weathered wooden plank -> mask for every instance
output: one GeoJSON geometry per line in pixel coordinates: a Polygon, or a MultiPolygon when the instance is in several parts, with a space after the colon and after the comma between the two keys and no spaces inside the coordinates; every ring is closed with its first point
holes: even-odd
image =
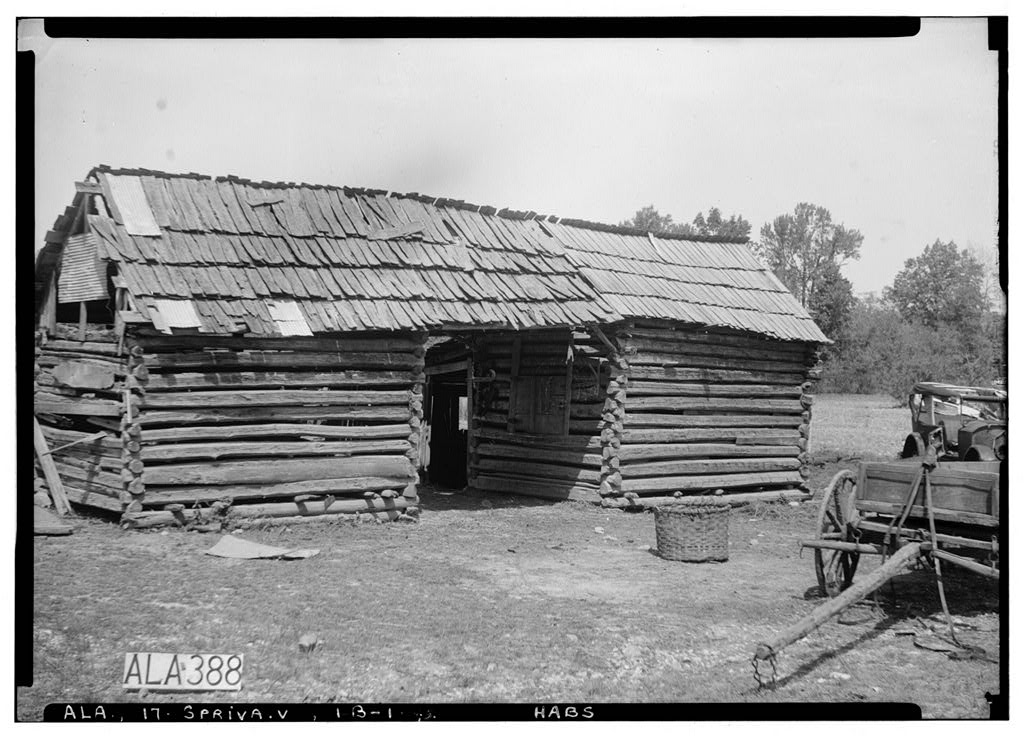
{"type": "Polygon", "coordinates": [[[733,414],[727,415],[705,414],[665,414],[643,413],[630,414],[627,407],[626,432],[633,428],[650,427],[666,427],[680,429],[723,427],[741,428],[745,427],[756,428],[797,428],[804,422],[800,416],[788,415],[747,415],[733,414]]]}
{"type": "MultiPolygon", "coordinates": [[[[623,444],[618,453],[622,463],[650,461],[659,459],[682,458],[729,458],[752,457],[797,457],[801,451],[795,444],[795,440],[793,445],[744,445],[721,443],[665,444],[623,444]]],[[[625,465],[622,472],[627,472],[625,465]]]]}
{"type": "Polygon", "coordinates": [[[101,508],[109,511],[118,512],[122,511],[123,505],[119,499],[98,493],[91,490],[79,488],[68,484],[65,488],[65,492],[69,500],[75,504],[101,508]]]}
{"type": "Polygon", "coordinates": [[[532,481],[485,475],[480,475],[472,481],[472,486],[478,490],[498,492],[557,500],[599,501],[599,497],[596,487],[584,484],[577,484],[559,483],[555,481],[532,481]]]}
{"type": "Polygon", "coordinates": [[[242,425],[154,428],[147,428],[141,438],[144,443],[161,442],[188,442],[202,440],[223,440],[264,437],[319,437],[337,439],[367,439],[404,438],[409,436],[410,430],[408,423],[382,425],[364,425],[338,426],[301,423],[292,424],[282,423],[242,425]]]}
{"type": "MultiPolygon", "coordinates": [[[[937,519],[994,526],[998,524],[999,510],[998,505],[999,463],[958,463],[956,468],[943,464],[930,472],[932,499],[937,519]],[[962,468],[962,464],[981,467],[962,468]]],[[[916,462],[889,462],[885,463],[863,463],[857,487],[857,507],[864,510],[890,513],[898,512],[911,485],[920,468],[916,462]]],[[[923,504],[924,490],[922,486],[910,513],[916,518],[927,518],[923,504]]]]}
{"type": "Polygon", "coordinates": [[[622,482],[622,491],[643,494],[659,492],[694,491],[749,487],[782,486],[800,487],[803,483],[802,475],[794,471],[763,473],[742,473],[723,475],[624,478],[622,482]]]}
{"type": "Polygon", "coordinates": [[[197,352],[204,349],[289,351],[323,353],[371,352],[378,351],[384,352],[407,353],[424,348],[425,337],[395,334],[379,337],[366,336],[363,332],[357,337],[298,337],[276,338],[242,337],[182,336],[147,335],[140,331],[139,342],[147,353],[170,352],[197,352]]]}
{"type": "Polygon", "coordinates": [[[712,475],[732,473],[765,473],[795,470],[800,470],[800,461],[794,458],[759,458],[684,460],[656,462],[638,462],[622,466],[621,471],[624,479],[648,477],[658,477],[684,475],[712,475]]]}
{"type": "Polygon", "coordinates": [[[341,461],[330,458],[282,458],[265,461],[240,460],[236,461],[218,461],[195,464],[148,466],[143,472],[143,481],[146,485],[203,484],[219,485],[257,483],[277,483],[315,479],[367,476],[377,476],[401,478],[413,478],[413,468],[409,459],[403,456],[358,456],[341,461]]]}
{"type": "Polygon", "coordinates": [[[104,437],[97,437],[95,433],[77,431],[58,428],[43,424],[39,424],[46,439],[51,445],[51,452],[60,446],[72,442],[80,442],[83,448],[90,448],[94,447],[120,451],[122,445],[120,438],[109,434],[104,437]]]}
{"type": "Polygon", "coordinates": [[[219,351],[213,352],[165,353],[145,355],[147,368],[159,370],[187,371],[192,369],[242,367],[257,370],[262,367],[269,369],[285,369],[327,367],[350,368],[376,368],[407,369],[418,368],[421,360],[408,353],[347,352],[343,353],[318,353],[258,351],[240,352],[219,351]]]}
{"type": "Polygon", "coordinates": [[[586,438],[540,435],[521,433],[510,434],[504,431],[481,428],[474,432],[479,440],[492,440],[507,444],[530,447],[570,450],[581,452],[588,450],[601,449],[602,444],[599,438],[593,437],[586,438]]]}
{"type": "Polygon", "coordinates": [[[391,499],[379,498],[350,499],[336,500],[329,504],[319,500],[315,500],[299,503],[283,503],[249,504],[234,506],[228,512],[230,517],[247,518],[289,516],[309,516],[359,513],[377,511],[402,511],[416,504],[404,498],[399,497],[391,499]]]}
{"type": "Polygon", "coordinates": [[[627,426],[622,433],[622,446],[631,445],[647,446],[658,443],[713,442],[750,442],[756,445],[797,445],[800,439],[799,431],[795,429],[734,427],[687,428],[673,429],[637,429],[627,426]]]}
{"type": "Polygon", "coordinates": [[[190,407],[227,408],[288,406],[301,406],[308,405],[325,406],[408,405],[411,391],[359,390],[304,391],[300,390],[250,390],[246,391],[209,391],[147,394],[142,406],[142,410],[186,408],[190,407]]]}
{"type": "Polygon", "coordinates": [[[758,360],[726,356],[645,352],[624,355],[630,367],[643,366],[702,367],[707,368],[764,372],[799,373],[802,367],[795,363],[787,361],[758,360]]]}
{"type": "Polygon", "coordinates": [[[403,454],[413,447],[408,441],[395,439],[359,442],[216,442],[174,443],[143,447],[140,454],[144,463],[254,456],[264,457],[328,455],[342,457],[370,454],[403,454]]]}
{"type": "Polygon", "coordinates": [[[73,388],[99,390],[113,386],[115,379],[115,373],[112,366],[99,366],[72,361],[62,361],[55,366],[52,372],[53,377],[61,384],[73,388]]]}
{"type": "Polygon", "coordinates": [[[471,466],[482,474],[501,475],[517,478],[524,478],[528,480],[546,479],[567,480],[576,482],[599,483],[601,479],[601,473],[597,470],[571,466],[536,462],[527,462],[520,460],[507,460],[482,457],[471,466]]]}
{"type": "Polygon", "coordinates": [[[117,343],[93,341],[63,340],[58,339],[49,341],[40,348],[45,352],[59,352],[64,351],[78,353],[92,354],[120,358],[119,349],[117,343]]]}
{"type": "Polygon", "coordinates": [[[54,394],[40,391],[35,394],[34,408],[36,413],[55,414],[101,416],[119,416],[122,411],[123,405],[116,401],[100,399],[88,399],[54,394]]]}
{"type": "Polygon", "coordinates": [[[641,347],[652,345],[670,344],[677,348],[695,347],[700,349],[724,347],[768,351],[802,357],[813,353],[816,346],[803,343],[779,340],[774,338],[687,330],[662,330],[640,327],[632,327],[620,331],[617,336],[621,342],[641,347]]]}
{"type": "Polygon", "coordinates": [[[123,482],[120,475],[113,472],[104,471],[95,463],[78,458],[65,456],[55,458],[54,461],[59,473],[71,479],[77,479],[105,487],[116,493],[123,489],[123,482]]]}
{"type": "Polygon", "coordinates": [[[628,372],[631,380],[664,381],[674,382],[691,381],[706,383],[754,383],[798,386],[807,379],[804,373],[796,372],[784,373],[704,368],[697,367],[649,366],[631,366],[628,372]]]}
{"type": "Polygon", "coordinates": [[[375,371],[340,370],[325,372],[200,372],[151,374],[145,384],[147,392],[170,391],[186,389],[238,389],[321,387],[344,387],[395,386],[412,385],[420,380],[417,374],[410,371],[375,371]]]}
{"type": "Polygon", "coordinates": [[[70,507],[63,484],[38,421],[34,419],[34,447],[36,456],[45,478],[56,510],[62,516],[70,512],[70,507]]]}
{"type": "Polygon", "coordinates": [[[800,414],[804,409],[799,400],[775,399],[740,399],[734,398],[674,396],[632,396],[632,385],[626,407],[632,424],[634,414],[643,412],[672,411],[688,411],[692,410],[721,412],[784,413],[800,414]]]}
{"type": "Polygon", "coordinates": [[[753,384],[738,384],[690,383],[637,380],[630,380],[628,391],[630,404],[635,397],[648,396],[686,396],[709,397],[735,397],[752,399],[759,398],[799,398],[802,393],[799,385],[788,386],[753,384]]]}
{"type": "Polygon", "coordinates": [[[97,356],[86,356],[81,354],[71,355],[60,353],[50,355],[43,353],[36,357],[36,362],[40,367],[51,369],[64,362],[72,360],[76,363],[95,367],[99,369],[110,368],[118,378],[127,375],[127,366],[125,362],[117,362],[97,356]]]}
{"type": "Polygon", "coordinates": [[[241,408],[217,408],[206,411],[198,410],[165,410],[147,411],[139,415],[138,421],[145,426],[160,424],[214,424],[264,421],[279,422],[298,422],[312,420],[336,421],[395,422],[408,421],[410,416],[408,407],[393,406],[371,407],[322,406],[318,407],[263,407],[241,408]]]}
{"type": "MultiPolygon", "coordinates": [[[[791,489],[791,490],[760,491],[750,492],[735,491],[725,493],[719,496],[733,506],[740,506],[752,503],[763,502],[782,502],[810,500],[813,494],[807,491],[791,489]]],[[[646,507],[651,507],[668,505],[680,502],[680,498],[673,495],[663,496],[645,496],[637,499],[615,498],[604,498],[601,505],[613,508],[646,507]]]]}
{"type": "Polygon", "coordinates": [[[551,449],[541,449],[536,447],[500,444],[493,442],[481,442],[476,445],[480,456],[515,458],[525,461],[546,462],[559,463],[572,466],[601,467],[603,459],[601,453],[588,453],[575,451],[551,449]]]}
{"type": "Polygon", "coordinates": [[[190,485],[168,486],[148,486],[143,501],[144,505],[157,505],[171,503],[190,503],[232,499],[236,502],[257,499],[281,497],[293,497],[299,495],[337,495],[360,494],[367,491],[378,492],[388,490],[400,491],[409,484],[408,478],[370,477],[333,478],[268,484],[190,485]]]}

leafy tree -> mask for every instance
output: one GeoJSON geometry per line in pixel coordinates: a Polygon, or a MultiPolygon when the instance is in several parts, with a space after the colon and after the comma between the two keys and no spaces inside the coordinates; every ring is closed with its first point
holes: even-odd
{"type": "Polygon", "coordinates": [[[662,215],[652,204],[637,211],[633,217],[620,223],[621,226],[635,228],[654,233],[659,232],[673,234],[706,237],[719,237],[732,240],[742,240],[749,236],[752,225],[741,216],[733,214],[728,220],[724,219],[718,207],[712,207],[705,218],[702,212],[698,212],[692,223],[675,223],[671,215],[662,215]]]}
{"type": "Polygon", "coordinates": [[[904,268],[896,276],[892,286],[886,289],[885,294],[894,304],[904,319],[921,323],[933,327],[940,324],[953,325],[966,339],[981,332],[984,317],[989,307],[985,286],[985,267],[968,249],[960,250],[953,241],[947,243],[938,240],[926,247],[922,255],[905,261],[904,268]]]}
{"type": "Polygon", "coordinates": [[[852,284],[841,272],[839,266],[833,263],[826,266],[818,280],[813,284],[807,305],[808,311],[825,334],[836,342],[830,353],[841,353],[845,348],[846,329],[855,301],[852,284]]]}
{"type": "Polygon", "coordinates": [[[852,285],[840,272],[841,267],[851,259],[858,259],[863,238],[860,232],[832,222],[831,213],[826,208],[808,203],[799,203],[793,213],[781,215],[762,227],[760,242],[754,244],[754,250],[815,319],[829,337],[835,339],[841,330],[852,305],[852,285]]]}
{"type": "Polygon", "coordinates": [[[709,210],[706,220],[702,212],[697,213],[691,225],[683,225],[690,233],[702,236],[716,236],[735,240],[748,239],[752,225],[741,216],[734,215],[725,221],[717,207],[713,207],[709,210]]]}
{"type": "Polygon", "coordinates": [[[637,211],[633,217],[620,223],[620,226],[634,228],[654,233],[661,232],[672,233],[676,232],[679,226],[674,223],[671,215],[663,215],[655,209],[654,205],[649,205],[637,211]]]}
{"type": "Polygon", "coordinates": [[[847,229],[843,224],[833,224],[831,214],[826,208],[806,203],[799,203],[793,213],[779,216],[773,222],[762,227],[760,242],[754,245],[756,252],[801,302],[806,307],[818,281],[825,277],[833,267],[840,267],[850,260],[858,258],[863,236],[856,230],[847,229]]]}

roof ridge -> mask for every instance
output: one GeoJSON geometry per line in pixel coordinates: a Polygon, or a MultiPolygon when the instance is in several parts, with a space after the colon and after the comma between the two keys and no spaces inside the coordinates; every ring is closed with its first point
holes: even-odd
{"type": "Polygon", "coordinates": [[[737,239],[721,236],[686,235],[661,231],[654,231],[575,218],[558,217],[553,215],[541,215],[532,210],[513,210],[507,207],[499,208],[489,205],[479,205],[452,198],[434,197],[414,192],[404,194],[390,190],[297,182],[287,182],[255,181],[234,175],[214,176],[192,172],[186,174],[139,168],[115,167],[105,164],[99,164],[92,169],[87,176],[98,172],[116,175],[139,176],[152,176],[162,178],[181,178],[214,181],[231,181],[259,188],[283,189],[306,188],[342,191],[348,196],[382,196],[412,199],[438,207],[449,207],[512,220],[528,220],[545,221],[581,229],[627,235],[645,236],[649,234],[662,239],[692,242],[735,244],[747,245],[750,238],[737,239]]]}

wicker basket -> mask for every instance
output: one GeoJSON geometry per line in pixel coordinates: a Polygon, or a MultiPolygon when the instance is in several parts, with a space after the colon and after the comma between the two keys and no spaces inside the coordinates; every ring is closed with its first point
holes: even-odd
{"type": "Polygon", "coordinates": [[[718,497],[681,497],[676,502],[654,508],[658,555],[668,560],[693,562],[714,561],[726,561],[728,557],[728,524],[730,505],[726,500],[718,497]]]}

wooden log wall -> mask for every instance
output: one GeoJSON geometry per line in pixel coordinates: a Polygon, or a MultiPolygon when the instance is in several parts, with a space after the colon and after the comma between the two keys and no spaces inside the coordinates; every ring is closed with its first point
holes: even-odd
{"type": "Polygon", "coordinates": [[[136,461],[137,443],[129,441],[123,430],[126,410],[139,400],[134,394],[127,351],[113,330],[91,325],[83,333],[78,324],[57,323],[51,333],[38,332],[35,353],[34,410],[67,496],[74,503],[120,513],[126,509],[141,489],[130,468],[142,469],[136,461]]]}
{"type": "Polygon", "coordinates": [[[199,336],[169,336],[139,331],[130,337],[131,372],[142,394],[134,421],[138,434],[142,509],[126,516],[128,526],[150,526],[154,519],[188,520],[187,506],[219,504],[227,517],[251,517],[256,509],[268,517],[406,510],[418,503],[415,471],[422,414],[425,333],[385,333],[303,338],[219,338],[199,336]]]}
{"type": "Polygon", "coordinates": [[[588,333],[549,330],[494,335],[476,339],[473,365],[476,378],[488,377],[494,370],[495,381],[474,382],[469,453],[469,485],[481,490],[533,496],[555,500],[599,500],[598,490],[604,476],[601,434],[609,372],[606,348],[588,333]],[[541,376],[564,382],[572,371],[572,392],[563,434],[536,434],[523,430],[510,421],[509,405],[515,401],[513,376],[541,376]],[[572,361],[567,363],[571,344],[572,361]]]}
{"type": "Polygon", "coordinates": [[[658,505],[676,496],[708,493],[751,494],[750,498],[789,498],[806,495],[807,461],[806,449],[811,416],[812,388],[818,375],[816,345],[771,340],[734,331],[681,329],[657,322],[640,322],[620,328],[611,342],[621,351],[612,385],[619,393],[609,390],[609,414],[605,417],[609,443],[609,469],[601,490],[604,506],[658,505]],[[617,417],[618,396],[624,400],[624,417],[617,417]]]}

